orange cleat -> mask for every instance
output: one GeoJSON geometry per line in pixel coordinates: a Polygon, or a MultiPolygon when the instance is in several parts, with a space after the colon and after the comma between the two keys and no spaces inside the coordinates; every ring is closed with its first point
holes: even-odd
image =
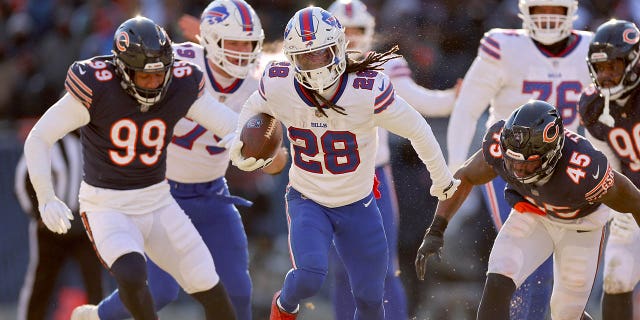
{"type": "Polygon", "coordinates": [[[277,301],[280,295],[281,291],[282,290],[280,290],[275,293],[273,298],[271,307],[270,320],[295,320],[297,317],[297,312],[295,313],[289,313],[280,309],[281,308],[277,305],[277,301]]]}

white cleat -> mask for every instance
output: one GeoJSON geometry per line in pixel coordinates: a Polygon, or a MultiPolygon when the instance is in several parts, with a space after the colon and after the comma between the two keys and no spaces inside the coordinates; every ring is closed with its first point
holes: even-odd
{"type": "Polygon", "coordinates": [[[95,305],[85,304],[87,305],[82,305],[75,308],[72,313],[71,316],[70,320],[99,320],[98,311],[98,307],[95,305]]]}

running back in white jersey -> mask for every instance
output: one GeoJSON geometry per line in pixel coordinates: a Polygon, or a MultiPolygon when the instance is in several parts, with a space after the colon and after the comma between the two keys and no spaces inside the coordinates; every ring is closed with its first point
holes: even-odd
{"type": "Polygon", "coordinates": [[[538,48],[531,39],[526,31],[521,29],[514,30],[508,29],[492,29],[485,35],[480,44],[478,57],[496,65],[495,74],[485,76],[495,77],[496,85],[501,87],[491,101],[490,117],[487,123],[493,123],[499,120],[508,118],[513,110],[530,99],[544,100],[555,106],[559,111],[566,129],[576,131],[579,124],[577,112],[577,103],[583,88],[587,87],[592,82],[585,61],[592,36],[592,32],[576,31],[572,32],[576,37],[563,52],[554,57],[551,53],[538,48]]]}
{"type": "MultiPolygon", "coordinates": [[[[175,126],[172,142],[168,147],[167,170],[167,178],[181,183],[196,183],[212,181],[225,175],[229,161],[228,150],[215,146],[222,137],[218,137],[195,122],[183,117],[175,126]]],[[[225,78],[213,71],[209,64],[202,46],[191,42],[173,44],[174,53],[177,59],[186,60],[199,66],[203,72],[206,80],[206,89],[221,102],[238,113],[247,99],[258,88],[258,79],[250,75],[244,79],[231,79],[225,78]]]]}
{"type": "Polygon", "coordinates": [[[423,161],[442,158],[442,168],[436,165],[439,173],[433,174],[435,185],[445,185],[451,181],[451,173],[443,171],[444,159],[428,125],[421,116],[402,99],[397,97],[388,76],[376,71],[365,71],[343,75],[336,81],[337,92],[327,100],[343,108],[346,116],[328,108],[324,109],[328,117],[323,117],[311,101],[311,93],[294,80],[294,70],[288,62],[274,62],[267,66],[262,77],[258,91],[250,97],[240,115],[239,128],[254,114],[264,112],[272,115],[285,125],[291,146],[292,164],[289,174],[289,183],[306,197],[325,206],[334,207],[346,205],[362,199],[372,191],[375,157],[378,139],[376,126],[380,125],[402,136],[411,138],[416,150],[423,161]]]}

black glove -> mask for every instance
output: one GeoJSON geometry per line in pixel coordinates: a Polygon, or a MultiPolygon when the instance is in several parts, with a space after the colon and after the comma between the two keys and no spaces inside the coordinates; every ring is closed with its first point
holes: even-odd
{"type": "Polygon", "coordinates": [[[443,235],[448,223],[446,219],[441,216],[435,215],[431,225],[427,230],[423,238],[423,240],[418,250],[415,262],[416,273],[419,280],[424,280],[426,269],[427,261],[430,256],[435,255],[439,262],[440,261],[442,248],[444,244],[443,235]]]}

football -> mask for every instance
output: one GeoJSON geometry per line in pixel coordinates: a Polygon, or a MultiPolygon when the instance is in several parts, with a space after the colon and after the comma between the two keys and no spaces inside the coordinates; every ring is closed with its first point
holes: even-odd
{"type": "Polygon", "coordinates": [[[260,113],[250,118],[243,127],[240,136],[240,140],[244,143],[240,151],[242,156],[246,158],[253,157],[257,159],[264,159],[274,157],[282,143],[283,137],[283,131],[281,122],[277,120],[273,117],[265,113],[260,113]]]}

